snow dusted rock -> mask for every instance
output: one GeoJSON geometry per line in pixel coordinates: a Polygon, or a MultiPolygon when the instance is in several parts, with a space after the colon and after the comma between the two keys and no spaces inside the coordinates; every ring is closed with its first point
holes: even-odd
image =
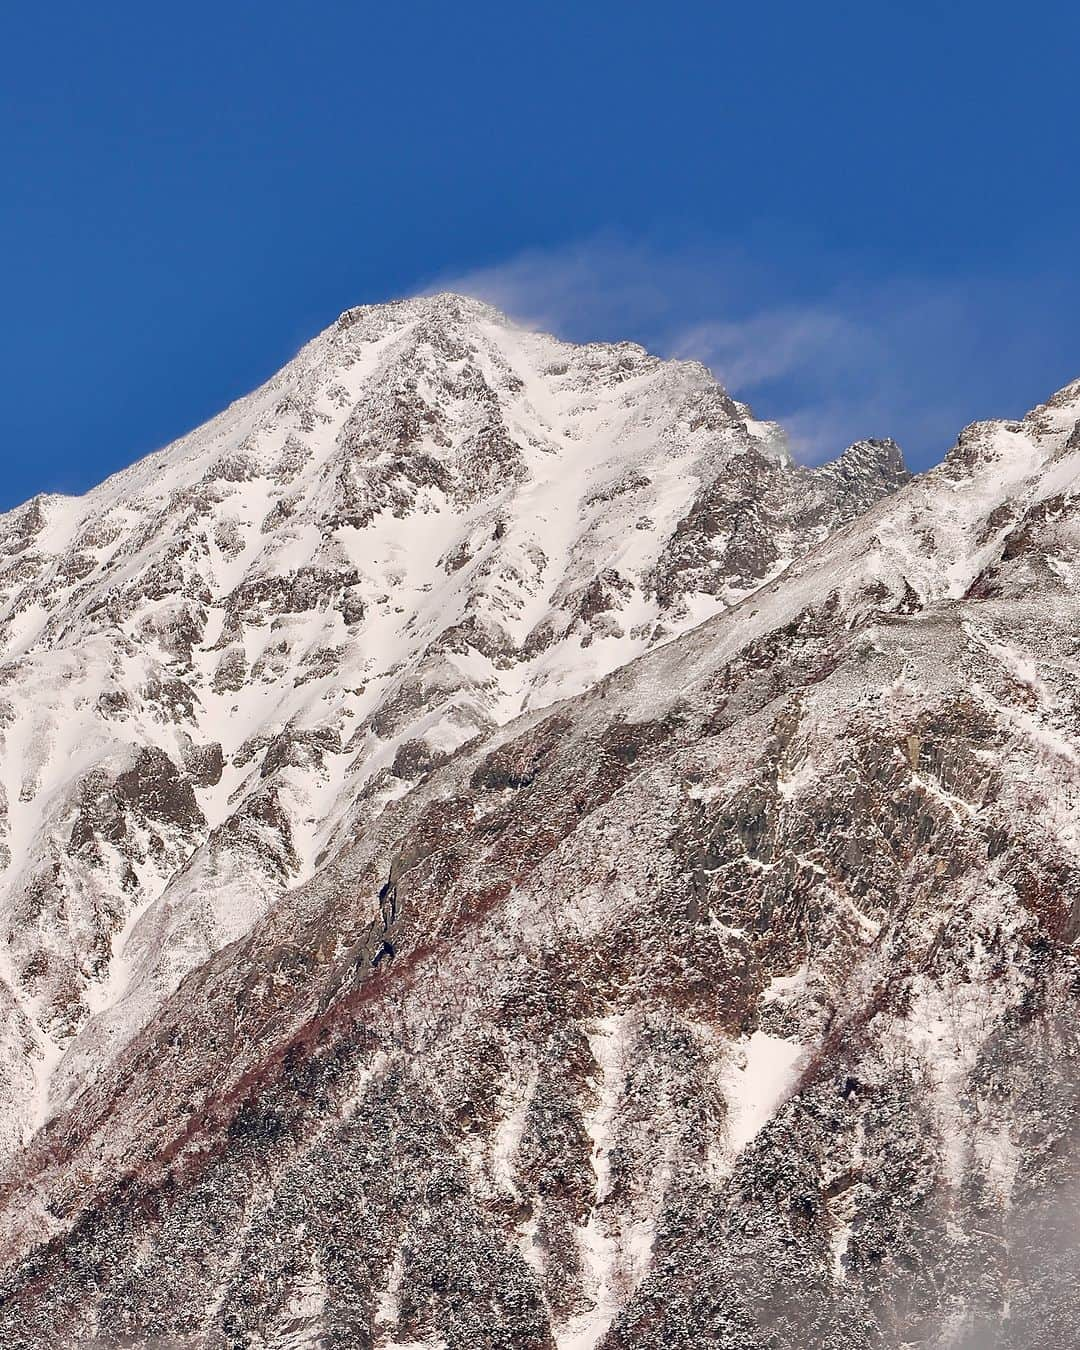
{"type": "Polygon", "coordinates": [[[0,1336],[13,1346],[96,1345],[472,1347],[1057,1347],[1075,1344],[1080,1060],[1077,1032],[1080,781],[1080,383],[1017,423],[969,427],[940,468],[910,483],[891,442],[863,442],[818,471],[791,466],[777,437],[692,365],[661,363],[632,347],[573,347],[515,329],[474,301],[443,297],[350,312],[262,392],[79,504],[39,501],[3,521],[9,561],[6,794],[10,816],[4,1060],[17,1121],[0,1189],[0,1336]],[[39,946],[51,960],[34,984],[26,970],[39,946]]]}
{"type": "Polygon", "coordinates": [[[239,936],[286,891],[311,876],[382,802],[401,794],[461,744],[525,710],[580,691],[627,660],[750,592],[859,507],[906,477],[897,454],[877,451],[812,472],[791,465],[776,428],[755,422],[698,364],[661,362],[634,345],[577,347],[521,330],[479,302],[449,295],[350,311],[258,392],[180,442],[110,480],[84,499],[39,498],[0,520],[1,689],[0,976],[16,1009],[1,1149],[10,1151],[83,1085],[193,967],[239,936]]]}

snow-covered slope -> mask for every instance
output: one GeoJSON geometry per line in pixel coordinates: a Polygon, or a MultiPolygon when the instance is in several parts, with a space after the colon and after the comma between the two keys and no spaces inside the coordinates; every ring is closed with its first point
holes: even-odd
{"type": "Polygon", "coordinates": [[[572,347],[520,331],[472,301],[444,297],[349,313],[260,394],[80,504],[37,503],[9,519],[9,864],[6,986],[10,1083],[37,1062],[39,1088],[1,1178],[0,1334],[14,1345],[520,1347],[553,1350],[1075,1346],[1080,1127],[1080,516],[1080,381],[1020,421],[968,427],[937,469],[910,482],[891,443],[862,444],[816,472],[790,465],[777,430],[755,422],[696,366],[658,362],[633,347],[572,347]],[[109,555],[73,582],[81,532],[126,511],[109,555]],[[67,1003],[30,958],[67,940],[74,950],[67,1003]],[[53,857],[46,886],[27,868],[53,857]]]}
{"type": "Polygon", "coordinates": [[[662,362],[633,345],[576,347],[520,329],[475,300],[447,295],[348,312],[264,387],[188,437],[108,481],[83,499],[40,498],[0,519],[0,723],[0,993],[9,1009],[3,1144],[9,1148],[83,1085],[190,968],[244,932],[283,892],[307,879],[355,831],[357,812],[377,810],[464,742],[523,711],[581,691],[618,665],[738,600],[905,475],[895,446],[865,443],[821,471],[793,467],[777,428],[756,422],[698,364],[662,362]]]}

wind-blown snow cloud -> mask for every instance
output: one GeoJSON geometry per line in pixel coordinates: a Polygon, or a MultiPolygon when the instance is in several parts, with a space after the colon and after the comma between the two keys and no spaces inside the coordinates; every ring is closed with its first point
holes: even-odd
{"type": "Polygon", "coordinates": [[[637,340],[661,355],[703,360],[734,395],[752,404],[759,415],[783,422],[796,454],[810,462],[832,457],[859,436],[895,436],[916,468],[938,461],[965,423],[981,418],[1018,416],[1080,372],[1080,354],[1067,351],[1053,318],[1080,298],[1065,299],[1061,287],[1080,288],[1061,277],[1001,283],[968,278],[945,285],[917,278],[861,282],[853,269],[843,283],[788,296],[783,281],[742,250],[708,247],[664,249],[608,236],[549,251],[537,250],[455,276],[443,276],[430,289],[456,289],[482,297],[519,320],[575,340],[637,340]]]}
{"type": "Polygon", "coordinates": [[[756,313],[741,321],[716,319],[693,326],[683,333],[671,355],[706,359],[731,388],[752,388],[812,368],[824,359],[835,363],[839,358],[848,361],[861,349],[868,335],[851,318],[827,310],[809,308],[756,313]]]}

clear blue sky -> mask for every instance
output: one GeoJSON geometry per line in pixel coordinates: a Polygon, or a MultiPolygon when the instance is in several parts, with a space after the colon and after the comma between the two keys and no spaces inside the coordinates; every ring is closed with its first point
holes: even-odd
{"type": "Polygon", "coordinates": [[[1,507],[41,490],[78,491],[193,426],[257,383],[346,306],[417,290],[440,278],[462,278],[574,336],[627,336],[706,355],[764,415],[785,414],[806,428],[809,453],[823,454],[832,435],[899,433],[916,463],[936,459],[964,419],[1019,412],[1080,372],[1076,65],[1080,26],[1073,4],[773,3],[355,4],[60,3],[5,6],[0,25],[0,256],[3,260],[1,507]]]}

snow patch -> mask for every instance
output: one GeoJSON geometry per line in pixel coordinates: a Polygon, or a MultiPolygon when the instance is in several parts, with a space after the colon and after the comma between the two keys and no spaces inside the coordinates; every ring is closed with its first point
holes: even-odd
{"type": "Polygon", "coordinates": [[[727,1064],[723,1082],[728,1108],[728,1146],[734,1156],[738,1156],[773,1116],[796,1078],[799,1064],[805,1050],[799,1043],[756,1030],[746,1040],[733,1046],[731,1058],[727,1064]]]}

